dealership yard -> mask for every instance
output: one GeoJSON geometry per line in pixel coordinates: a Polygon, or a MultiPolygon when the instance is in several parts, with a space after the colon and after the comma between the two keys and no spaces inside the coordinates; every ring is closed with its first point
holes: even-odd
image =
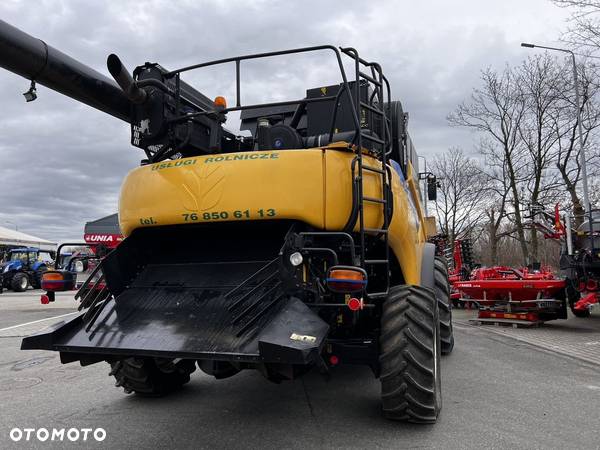
{"type": "MultiPolygon", "coordinates": [[[[9,438],[12,428],[105,428],[105,442],[86,441],[87,445],[96,447],[247,448],[478,448],[598,448],[600,389],[600,315],[598,311],[589,319],[573,319],[551,323],[539,329],[520,329],[472,326],[467,322],[472,312],[455,309],[456,346],[452,355],[442,358],[444,407],[437,425],[421,426],[389,422],[382,418],[379,409],[379,385],[368,369],[360,367],[336,368],[330,382],[315,373],[297,381],[278,385],[268,382],[255,372],[247,371],[226,380],[217,381],[196,370],[185,390],[165,398],[150,399],[127,395],[115,387],[106,363],[81,368],[78,364],[61,365],[57,353],[19,350],[21,337],[68,317],[76,309],[72,296],[60,295],[52,305],[40,305],[39,290],[18,294],[5,291],[0,297],[0,394],[3,413],[0,417],[0,448],[24,448],[9,438]]],[[[63,447],[66,443],[31,440],[29,446],[44,448],[63,447]]]]}

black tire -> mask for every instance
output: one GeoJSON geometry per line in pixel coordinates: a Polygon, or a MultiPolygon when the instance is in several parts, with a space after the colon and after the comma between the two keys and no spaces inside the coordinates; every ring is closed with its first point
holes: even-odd
{"type": "Polygon", "coordinates": [[[450,354],[454,346],[454,340],[452,322],[452,313],[450,299],[450,286],[448,278],[447,264],[445,258],[439,256],[435,258],[434,267],[434,271],[435,293],[439,311],[441,348],[441,353],[444,355],[450,354]]]}
{"type": "Polygon", "coordinates": [[[11,281],[11,287],[13,291],[18,292],[22,292],[26,291],[29,286],[29,280],[26,274],[22,273],[16,273],[13,277],[11,281]]]}
{"type": "Polygon", "coordinates": [[[440,368],[441,350],[437,302],[432,290],[418,286],[398,286],[392,288],[382,308],[380,344],[380,369],[381,393],[383,412],[388,419],[406,421],[416,423],[434,423],[441,409],[441,383],[440,368]]]}
{"type": "Polygon", "coordinates": [[[37,270],[33,278],[32,282],[32,286],[36,289],[40,289],[41,287],[41,282],[43,274],[48,270],[46,266],[43,266],[37,270]]]}
{"type": "Polygon", "coordinates": [[[111,371],[109,375],[113,375],[116,380],[115,386],[119,387],[123,387],[125,392],[129,393],[133,392],[139,395],[144,396],[157,397],[165,395],[180,388],[190,380],[190,375],[195,369],[195,362],[192,360],[181,360],[175,363],[171,360],[167,359],[151,358],[129,358],[111,363],[111,371]]]}
{"type": "Polygon", "coordinates": [[[241,371],[229,362],[218,361],[202,360],[197,361],[198,366],[202,371],[208,375],[214,376],[217,379],[223,379],[228,378],[235,375],[241,371]]]}
{"type": "Polygon", "coordinates": [[[590,317],[591,313],[589,309],[583,310],[576,310],[575,305],[581,298],[581,293],[575,288],[574,284],[575,282],[570,279],[566,279],[566,286],[565,290],[568,303],[570,309],[573,314],[574,315],[579,318],[586,318],[590,317]]]}
{"type": "Polygon", "coordinates": [[[591,313],[589,309],[583,310],[577,310],[573,308],[571,308],[572,314],[579,318],[586,318],[590,317],[591,313]]]}

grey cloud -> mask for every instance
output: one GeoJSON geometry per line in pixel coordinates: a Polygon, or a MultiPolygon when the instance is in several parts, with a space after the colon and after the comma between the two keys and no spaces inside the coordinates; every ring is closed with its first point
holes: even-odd
{"type": "MultiPolygon", "coordinates": [[[[492,2],[465,1],[407,2],[387,1],[291,2],[259,1],[148,1],[144,2],[46,1],[38,2],[10,1],[0,4],[1,18],[104,73],[106,57],[110,52],[118,53],[129,68],[147,61],[156,61],[169,68],[240,54],[327,43],[354,46],[367,58],[381,62],[392,84],[393,92],[410,114],[413,139],[422,153],[429,156],[458,144],[469,150],[475,139],[470,133],[447,126],[445,117],[470,91],[484,66],[500,67],[507,61],[517,61],[525,56],[517,44],[522,40],[555,41],[566,13],[545,0],[492,2]]],[[[116,211],[122,177],[142,159],[142,152],[129,146],[128,125],[41,87],[38,101],[26,105],[21,95],[28,87],[27,80],[0,70],[0,226],[7,220],[18,223],[20,230],[53,240],[80,239],[84,222],[116,211]]],[[[338,80],[334,63],[315,65],[315,58],[305,57],[244,65],[245,87],[244,102],[300,97],[308,87],[338,80]]],[[[188,79],[209,95],[232,95],[233,72],[232,68],[193,73],[188,79]]]]}

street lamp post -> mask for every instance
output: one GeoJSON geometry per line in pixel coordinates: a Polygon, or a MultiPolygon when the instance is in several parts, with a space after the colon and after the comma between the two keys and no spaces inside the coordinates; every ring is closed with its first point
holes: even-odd
{"type": "Polygon", "coordinates": [[[573,51],[566,49],[537,45],[529,43],[521,43],[521,47],[532,48],[539,48],[549,50],[557,51],[570,54],[573,67],[573,73],[575,96],[577,115],[579,140],[580,144],[580,161],[582,177],[583,196],[584,206],[589,215],[590,229],[592,229],[592,217],[588,191],[587,165],[586,160],[584,145],[579,92],[578,77],[575,55],[573,51]]]}
{"type": "MultiPolygon", "coordinates": [[[[428,215],[428,207],[427,186],[427,182],[425,178],[425,181],[423,195],[422,195],[424,206],[424,213],[427,218],[428,215]]],[[[419,155],[418,157],[419,159],[423,159],[424,163],[424,168],[426,174],[427,172],[427,161],[425,157],[419,155]]]]}

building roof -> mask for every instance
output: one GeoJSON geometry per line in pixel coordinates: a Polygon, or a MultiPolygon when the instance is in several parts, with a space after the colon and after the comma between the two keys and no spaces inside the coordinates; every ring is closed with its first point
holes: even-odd
{"type": "Polygon", "coordinates": [[[117,213],[92,221],[85,223],[84,234],[115,234],[117,235],[121,233],[120,230],[118,218],[118,214],[117,213]]]}
{"type": "Polygon", "coordinates": [[[23,246],[40,248],[41,250],[52,251],[56,250],[56,243],[38,237],[0,226],[0,246],[23,246]]]}

